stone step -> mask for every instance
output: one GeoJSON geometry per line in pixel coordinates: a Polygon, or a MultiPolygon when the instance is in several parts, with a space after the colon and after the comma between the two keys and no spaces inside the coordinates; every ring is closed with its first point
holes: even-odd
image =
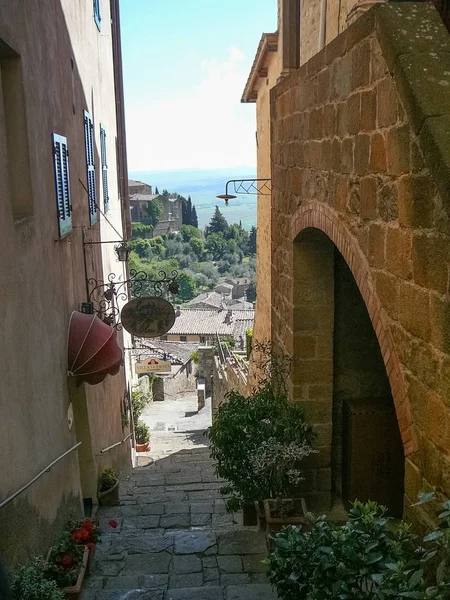
{"type": "Polygon", "coordinates": [[[161,588],[153,588],[101,589],[88,589],[83,591],[79,597],[79,600],[277,600],[277,596],[269,584],[251,584],[220,586],[210,586],[170,589],[165,591],[161,588]]]}

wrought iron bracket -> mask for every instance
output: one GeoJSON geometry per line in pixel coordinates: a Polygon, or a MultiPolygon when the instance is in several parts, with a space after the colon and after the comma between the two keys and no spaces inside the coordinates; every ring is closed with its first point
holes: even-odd
{"type": "Polygon", "coordinates": [[[119,305],[133,297],[138,298],[144,295],[160,297],[169,293],[177,294],[179,289],[177,281],[178,273],[175,269],[168,274],[164,271],[160,270],[157,277],[153,278],[145,272],[131,269],[129,278],[121,281],[115,273],[110,273],[105,281],[92,278],[87,279],[88,289],[88,301],[81,304],[81,312],[89,314],[95,314],[106,323],[120,330],[122,327],[119,321],[120,310],[119,305]]]}
{"type": "Polygon", "coordinates": [[[225,193],[217,196],[217,198],[225,200],[225,205],[228,205],[228,201],[237,197],[238,194],[246,194],[271,195],[271,179],[244,179],[230,180],[226,182],[225,193]],[[229,194],[228,187],[231,183],[233,186],[234,194],[229,194]]]}

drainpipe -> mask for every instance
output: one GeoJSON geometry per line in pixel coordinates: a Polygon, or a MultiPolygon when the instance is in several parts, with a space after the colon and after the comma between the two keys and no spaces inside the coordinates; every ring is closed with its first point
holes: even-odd
{"type": "Polygon", "coordinates": [[[318,52],[324,48],[326,39],[326,27],[327,5],[327,0],[321,0],[320,9],[320,18],[319,33],[318,52]]]}

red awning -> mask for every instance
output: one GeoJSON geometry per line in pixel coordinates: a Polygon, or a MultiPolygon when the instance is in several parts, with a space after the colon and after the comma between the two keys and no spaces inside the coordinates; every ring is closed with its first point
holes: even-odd
{"type": "Polygon", "coordinates": [[[115,375],[123,363],[122,351],[118,345],[116,337],[116,332],[113,328],[102,321],[95,315],[84,314],[74,310],[70,319],[68,337],[68,368],[69,374],[93,385],[101,382],[108,375],[115,375]]]}

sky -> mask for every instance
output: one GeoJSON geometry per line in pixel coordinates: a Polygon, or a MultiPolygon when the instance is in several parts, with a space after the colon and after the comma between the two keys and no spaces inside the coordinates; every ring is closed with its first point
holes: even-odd
{"type": "Polygon", "coordinates": [[[256,104],[241,104],[240,101],[262,33],[275,31],[277,26],[277,0],[121,0],[121,20],[128,158],[128,170],[210,169],[256,165],[256,104]]]}

